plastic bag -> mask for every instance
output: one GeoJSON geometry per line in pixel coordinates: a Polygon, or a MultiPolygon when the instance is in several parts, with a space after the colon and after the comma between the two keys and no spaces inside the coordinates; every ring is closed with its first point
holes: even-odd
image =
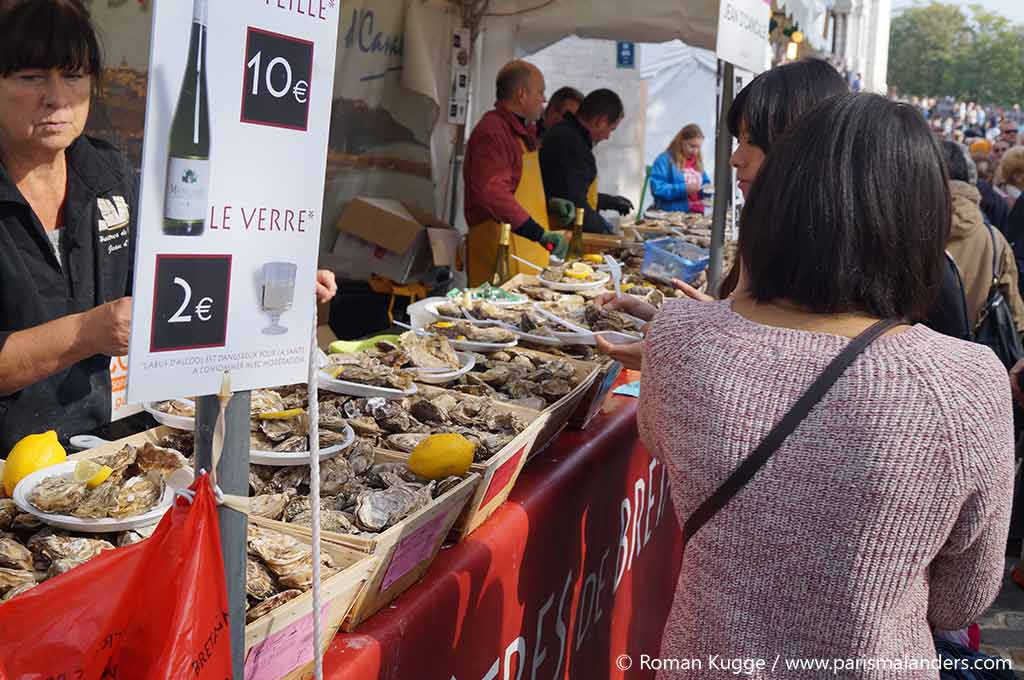
{"type": "Polygon", "coordinates": [[[207,474],[194,482],[195,500],[190,504],[180,497],[149,539],[115,550],[111,550],[0,605],[0,680],[96,680],[114,678],[137,680],[192,678],[196,680],[224,680],[232,675],[227,599],[215,503],[207,474]]]}

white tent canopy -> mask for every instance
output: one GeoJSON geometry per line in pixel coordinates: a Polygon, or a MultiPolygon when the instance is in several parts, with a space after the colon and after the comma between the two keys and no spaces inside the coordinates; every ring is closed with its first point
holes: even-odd
{"type": "Polygon", "coordinates": [[[499,0],[491,3],[488,25],[499,20],[510,20],[515,23],[521,51],[532,53],[569,35],[588,38],[650,43],[665,42],[678,39],[692,46],[714,50],[718,19],[719,0],[645,0],[628,9],[621,0],[555,0],[545,3],[538,0],[499,0]]]}

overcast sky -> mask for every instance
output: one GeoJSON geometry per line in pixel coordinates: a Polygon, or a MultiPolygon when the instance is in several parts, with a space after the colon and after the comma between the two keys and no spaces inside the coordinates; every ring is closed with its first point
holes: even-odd
{"type": "MultiPolygon", "coordinates": [[[[966,7],[971,4],[979,4],[989,10],[998,12],[1012,20],[1020,23],[1024,23],[1024,0],[941,0],[947,2],[958,4],[966,7]]],[[[893,9],[894,13],[902,8],[913,4],[912,0],[893,0],[893,9]]]]}

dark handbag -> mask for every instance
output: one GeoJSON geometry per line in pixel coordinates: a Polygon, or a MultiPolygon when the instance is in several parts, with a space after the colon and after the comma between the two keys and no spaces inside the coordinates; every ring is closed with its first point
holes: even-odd
{"type": "Polygon", "coordinates": [[[937,655],[941,662],[940,676],[941,680],[1014,680],[1015,674],[1010,661],[971,650],[961,645],[945,640],[935,640],[937,655]]]}
{"type": "Polygon", "coordinates": [[[998,259],[994,229],[986,224],[989,229],[993,252],[993,281],[981,317],[974,331],[975,342],[989,346],[1008,370],[1014,366],[1024,355],[1024,350],[1005,299],[999,289],[999,273],[997,269],[998,259]]]}
{"type": "Polygon", "coordinates": [[[686,521],[683,531],[684,545],[738,493],[768,461],[781,446],[784,441],[796,428],[859,355],[875,340],[887,331],[904,322],[897,320],[883,320],[876,323],[855,337],[829,365],[760,443],[756,448],[716,490],[711,496],[700,505],[686,521]]]}

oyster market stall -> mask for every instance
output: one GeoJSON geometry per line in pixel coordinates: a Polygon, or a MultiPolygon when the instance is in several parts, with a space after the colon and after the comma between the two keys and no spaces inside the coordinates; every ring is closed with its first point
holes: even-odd
{"type": "MultiPolygon", "coordinates": [[[[443,550],[421,581],[351,634],[338,634],[324,658],[325,677],[348,680],[399,679],[438,680],[492,678],[653,678],[653,671],[639,669],[640,654],[657,655],[681,561],[681,538],[662,465],[639,444],[635,420],[636,400],[613,395],[586,431],[565,431],[525,468],[507,502],[463,542],[443,550]],[[635,665],[629,672],[622,655],[630,655],[635,665]]],[[[627,372],[618,382],[638,379],[638,374],[627,372]]]]}

